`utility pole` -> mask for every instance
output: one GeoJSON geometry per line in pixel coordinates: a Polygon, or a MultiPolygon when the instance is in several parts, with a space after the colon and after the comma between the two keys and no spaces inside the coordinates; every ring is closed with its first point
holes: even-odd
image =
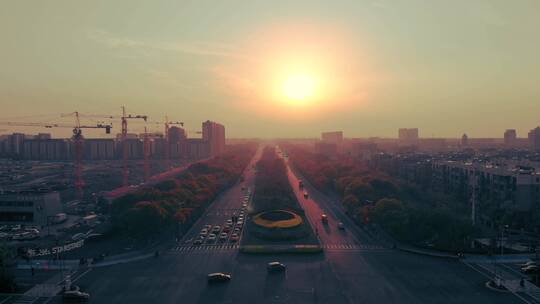
{"type": "Polygon", "coordinates": [[[476,190],[478,183],[478,178],[474,172],[473,173],[472,189],[471,202],[471,217],[472,225],[474,226],[476,223],[476,201],[477,199],[476,194],[476,190]]]}
{"type": "Polygon", "coordinates": [[[149,142],[147,130],[147,129],[145,125],[144,139],[143,143],[144,155],[144,180],[146,183],[149,179],[149,152],[150,154],[149,147],[149,142]]]}

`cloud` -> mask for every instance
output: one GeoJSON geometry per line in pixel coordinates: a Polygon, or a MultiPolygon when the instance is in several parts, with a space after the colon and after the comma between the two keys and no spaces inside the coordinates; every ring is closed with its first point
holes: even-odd
{"type": "Polygon", "coordinates": [[[136,49],[143,52],[143,54],[149,54],[144,52],[154,50],[154,51],[173,52],[183,53],[192,55],[237,58],[245,59],[248,58],[243,52],[231,45],[221,43],[203,42],[174,42],[152,41],[139,40],[121,37],[117,37],[106,31],[102,30],[88,30],[88,38],[109,47],[117,49],[136,49]]]}

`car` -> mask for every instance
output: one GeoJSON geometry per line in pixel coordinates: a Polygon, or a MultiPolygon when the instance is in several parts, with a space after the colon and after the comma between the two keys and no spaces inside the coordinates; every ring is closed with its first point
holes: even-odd
{"type": "Polygon", "coordinates": [[[65,291],[62,295],[63,299],[67,301],[85,301],[89,300],[90,296],[88,293],[80,291],[81,290],[68,290],[70,291],[65,291]]]}
{"type": "Polygon", "coordinates": [[[343,222],[339,222],[338,225],[338,229],[343,230],[345,230],[345,226],[344,226],[343,222]]]}
{"type": "Polygon", "coordinates": [[[523,273],[532,274],[536,273],[540,273],[540,267],[537,265],[530,265],[528,266],[522,267],[521,270],[523,273]]]}
{"type": "Polygon", "coordinates": [[[239,235],[237,233],[233,233],[230,238],[230,241],[233,242],[237,242],[239,239],[239,235]]]}
{"type": "Polygon", "coordinates": [[[237,226],[242,226],[244,222],[242,221],[244,220],[238,220],[237,222],[237,226]]]}
{"type": "Polygon", "coordinates": [[[40,227],[35,225],[27,225],[29,226],[25,226],[24,229],[24,230],[29,231],[33,231],[37,230],[39,232],[40,227]]]}
{"type": "Polygon", "coordinates": [[[226,233],[231,231],[232,227],[233,226],[227,225],[224,226],[222,231],[226,233]]]}
{"type": "Polygon", "coordinates": [[[225,241],[227,239],[228,235],[227,233],[221,233],[219,237],[220,241],[225,241]]]}
{"type": "Polygon", "coordinates": [[[247,203],[243,203],[242,206],[243,208],[247,208],[247,203]]]}
{"type": "Polygon", "coordinates": [[[238,218],[238,222],[245,220],[244,219],[244,218],[241,214],[238,218]]]}
{"type": "Polygon", "coordinates": [[[204,229],[209,230],[212,228],[212,227],[213,226],[208,224],[204,226],[204,229]]]}
{"type": "Polygon", "coordinates": [[[25,231],[28,232],[38,235],[40,234],[40,231],[38,229],[32,228],[25,228],[25,231]]]}
{"type": "Polygon", "coordinates": [[[202,239],[195,239],[197,240],[193,241],[193,245],[200,245],[204,242],[203,241],[202,239]]]}
{"type": "Polygon", "coordinates": [[[226,222],[226,224],[231,225],[232,224],[232,220],[230,219],[229,218],[226,222]]]}
{"type": "Polygon", "coordinates": [[[204,237],[207,235],[208,235],[208,231],[205,229],[203,229],[199,234],[199,236],[204,237]]]}
{"type": "Polygon", "coordinates": [[[17,224],[18,225],[12,225],[11,227],[11,231],[14,232],[21,230],[21,225],[17,224]]]}
{"type": "Polygon", "coordinates": [[[212,233],[216,233],[220,231],[221,229],[222,228],[218,225],[214,226],[212,229],[212,233]]]}
{"type": "Polygon", "coordinates": [[[270,273],[281,272],[286,270],[286,266],[279,262],[275,261],[267,264],[267,271],[270,273]]]}
{"type": "Polygon", "coordinates": [[[322,214],[321,216],[321,220],[323,224],[327,224],[328,222],[328,218],[326,214],[322,214]]]}
{"type": "Polygon", "coordinates": [[[309,198],[309,194],[306,192],[305,191],[303,195],[305,199],[308,199],[309,198]]]}
{"type": "Polygon", "coordinates": [[[538,265],[536,261],[529,261],[525,263],[520,265],[522,268],[525,267],[534,265],[538,265]]]}
{"type": "Polygon", "coordinates": [[[230,281],[232,277],[230,274],[220,273],[211,273],[207,275],[208,284],[209,283],[215,283],[226,282],[230,281]]]}
{"type": "Polygon", "coordinates": [[[240,233],[240,229],[241,231],[240,227],[236,227],[235,229],[234,227],[233,233],[237,233],[236,234],[240,233]]]}
{"type": "Polygon", "coordinates": [[[209,242],[215,242],[216,238],[216,235],[212,233],[208,235],[207,240],[209,242]]]}

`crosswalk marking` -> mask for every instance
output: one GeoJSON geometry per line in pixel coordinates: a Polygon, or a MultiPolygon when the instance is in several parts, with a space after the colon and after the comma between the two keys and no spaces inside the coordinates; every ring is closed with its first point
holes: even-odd
{"type": "Polygon", "coordinates": [[[222,245],[197,245],[199,246],[191,245],[177,246],[173,248],[172,247],[172,251],[182,252],[191,251],[201,251],[222,250],[235,250],[239,248],[239,244],[224,244],[222,245]]]}
{"type": "Polygon", "coordinates": [[[330,250],[382,250],[386,249],[382,246],[376,245],[367,245],[347,244],[325,244],[327,245],[323,245],[323,249],[330,250]]]}
{"type": "MultiPolygon", "coordinates": [[[[176,252],[213,251],[217,251],[236,250],[240,247],[238,244],[221,244],[219,245],[183,245],[177,246],[171,249],[171,251],[176,252]]],[[[345,250],[358,251],[364,250],[368,251],[370,250],[374,251],[381,250],[386,250],[386,248],[382,246],[376,245],[368,245],[346,244],[326,244],[321,247],[326,250],[345,250]]]]}

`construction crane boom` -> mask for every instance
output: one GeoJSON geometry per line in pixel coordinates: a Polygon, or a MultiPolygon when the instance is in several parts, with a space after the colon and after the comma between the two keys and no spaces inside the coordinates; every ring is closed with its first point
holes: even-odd
{"type": "Polygon", "coordinates": [[[142,119],[146,122],[149,116],[145,115],[126,115],[126,110],[124,106],[122,106],[122,116],[120,117],[122,130],[121,135],[122,144],[123,172],[122,171],[123,179],[123,186],[128,186],[128,181],[127,154],[128,150],[127,149],[127,134],[128,130],[127,127],[127,123],[128,119],[142,119]]]}
{"type": "Polygon", "coordinates": [[[92,128],[106,129],[106,134],[111,134],[112,124],[98,123],[95,125],[81,125],[78,112],[69,113],[70,116],[75,116],[75,125],[55,123],[22,122],[0,122],[0,125],[14,126],[31,127],[58,128],[73,128],[73,134],[72,139],[73,139],[75,155],[74,156],[74,167],[75,171],[74,174],[75,178],[74,182],[79,198],[82,198],[83,193],[82,189],[84,185],[81,174],[82,170],[82,144],[83,138],[81,129],[92,128]]]}

